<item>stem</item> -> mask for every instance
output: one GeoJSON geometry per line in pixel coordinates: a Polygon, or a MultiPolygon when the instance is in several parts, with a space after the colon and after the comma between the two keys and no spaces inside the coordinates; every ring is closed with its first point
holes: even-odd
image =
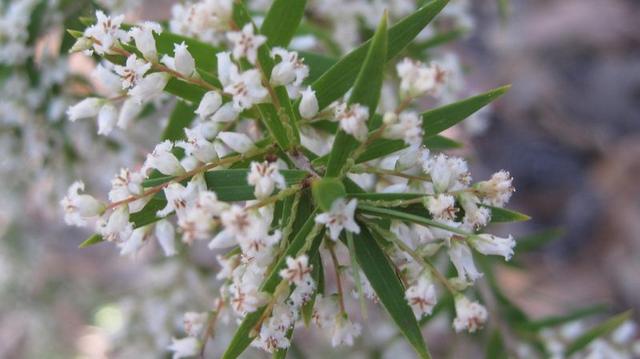
{"type": "Polygon", "coordinates": [[[341,314],[346,315],[346,311],[344,301],[344,295],[340,273],[340,267],[334,248],[334,243],[328,242],[327,248],[329,250],[336,275],[336,281],[338,292],[339,299],[339,303],[341,314]]]}
{"type": "Polygon", "coordinates": [[[364,294],[362,287],[362,283],[360,277],[360,270],[356,260],[354,243],[353,236],[352,232],[347,232],[347,242],[350,254],[351,260],[351,264],[353,275],[354,280],[358,293],[362,318],[366,320],[368,317],[366,304],[364,294]]]}
{"type": "Polygon", "coordinates": [[[200,359],[204,359],[204,356],[207,342],[209,337],[214,337],[215,324],[224,304],[224,300],[218,300],[217,306],[210,314],[207,322],[207,326],[202,338],[202,344],[199,355],[200,359]]]}
{"type": "Polygon", "coordinates": [[[278,201],[289,196],[298,192],[302,188],[302,184],[296,184],[279,192],[275,195],[266,198],[245,208],[248,210],[260,208],[267,205],[278,201]]]}
{"type": "Polygon", "coordinates": [[[412,180],[417,180],[426,182],[431,181],[431,176],[425,176],[406,174],[401,172],[390,170],[380,169],[366,165],[358,166],[361,171],[367,173],[371,173],[380,175],[393,176],[405,178],[412,180]]]}
{"type": "Polygon", "coordinates": [[[267,151],[268,150],[264,148],[252,151],[246,153],[228,157],[219,160],[208,164],[204,164],[180,176],[175,177],[171,180],[151,188],[143,192],[142,194],[129,197],[125,199],[115,202],[109,204],[105,209],[106,210],[112,209],[121,205],[126,204],[159,192],[168,186],[172,183],[177,183],[194,176],[195,175],[224,164],[241,160],[246,157],[250,157],[267,151]]]}

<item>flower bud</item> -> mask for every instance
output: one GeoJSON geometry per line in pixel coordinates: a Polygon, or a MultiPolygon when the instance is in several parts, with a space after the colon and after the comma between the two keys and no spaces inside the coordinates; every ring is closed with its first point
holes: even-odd
{"type": "Polygon", "coordinates": [[[69,53],[74,53],[83,51],[88,50],[93,46],[93,41],[90,39],[85,37],[81,37],[79,38],[78,38],[69,51],[69,53]]]}
{"type": "Polygon", "coordinates": [[[174,62],[175,70],[186,77],[191,77],[195,70],[195,61],[193,57],[187,49],[188,46],[183,42],[180,44],[174,44],[174,62]]]}
{"type": "Polygon", "coordinates": [[[157,222],[155,226],[155,235],[164,253],[167,257],[175,255],[177,253],[175,247],[175,230],[172,224],[168,220],[164,219],[157,222]]]}
{"type": "Polygon", "coordinates": [[[157,52],[155,39],[153,33],[159,34],[163,31],[161,27],[158,23],[152,22],[146,22],[141,26],[132,28],[129,32],[129,34],[134,40],[137,47],[147,61],[156,62],[158,53],[157,52]]]}
{"type": "Polygon", "coordinates": [[[101,107],[105,100],[98,98],[91,97],[83,100],[75,105],[71,106],[67,111],[67,115],[69,116],[69,120],[73,122],[79,119],[94,117],[99,113],[101,107]]]}
{"type": "Polygon", "coordinates": [[[117,123],[117,126],[122,129],[126,129],[129,125],[131,121],[137,117],[141,112],[143,108],[142,104],[131,98],[128,98],[123,104],[120,111],[117,123]]]}
{"type": "Polygon", "coordinates": [[[314,117],[319,111],[319,107],[317,99],[314,91],[309,86],[306,90],[302,91],[302,98],[299,106],[299,110],[302,117],[306,119],[310,119],[314,117]]]}
{"type": "Polygon", "coordinates": [[[225,123],[233,121],[238,117],[239,113],[235,108],[232,102],[228,102],[223,105],[215,112],[211,118],[212,122],[225,123]]]}
{"type": "Polygon", "coordinates": [[[106,135],[110,134],[114,127],[115,127],[118,116],[118,113],[116,109],[112,104],[108,103],[103,106],[100,110],[98,116],[98,134],[107,136],[106,135]]]}
{"type": "Polygon", "coordinates": [[[512,236],[509,236],[505,238],[496,236],[489,234],[481,234],[470,237],[470,244],[479,252],[486,255],[499,255],[504,257],[508,261],[513,256],[516,243],[512,236]]]}
{"type": "Polygon", "coordinates": [[[150,100],[154,97],[161,94],[170,78],[170,75],[161,72],[157,72],[148,75],[143,78],[133,89],[129,90],[129,95],[133,97],[138,103],[146,102],[150,100]]]}
{"type": "Polygon", "coordinates": [[[222,98],[220,94],[216,91],[208,91],[203,97],[195,113],[202,118],[206,118],[215,113],[220,107],[222,103],[222,98]]]}
{"type": "Polygon", "coordinates": [[[247,152],[255,148],[253,141],[246,135],[241,133],[229,132],[219,132],[218,137],[223,143],[236,152],[242,154],[247,152]]]}

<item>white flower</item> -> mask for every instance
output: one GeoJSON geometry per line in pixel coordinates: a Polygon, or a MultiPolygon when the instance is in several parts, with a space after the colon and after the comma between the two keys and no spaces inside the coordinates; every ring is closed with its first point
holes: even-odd
{"type": "Polygon", "coordinates": [[[155,38],[154,39],[153,33],[160,34],[162,31],[162,27],[157,22],[146,21],[142,25],[134,27],[129,31],[129,35],[134,39],[137,48],[148,61],[155,62],[158,60],[155,38]]]}
{"type": "Polygon", "coordinates": [[[472,333],[479,329],[481,329],[487,319],[488,315],[487,311],[482,305],[477,302],[472,302],[461,294],[455,297],[455,307],[457,315],[453,322],[454,329],[458,332],[465,330],[472,333]]]}
{"type": "Polygon", "coordinates": [[[250,23],[246,23],[241,31],[227,33],[227,37],[233,44],[233,55],[234,59],[239,60],[244,57],[252,64],[256,64],[257,55],[257,51],[260,46],[266,42],[267,38],[262,35],[254,35],[254,26],[250,23]]]}
{"type": "Polygon", "coordinates": [[[121,205],[114,209],[110,215],[106,218],[102,218],[97,224],[97,231],[106,241],[115,242],[128,238],[133,230],[133,226],[129,221],[129,211],[127,205],[121,205]]]}
{"type": "Polygon", "coordinates": [[[208,317],[208,313],[186,312],[183,317],[183,323],[184,329],[187,335],[191,337],[199,337],[201,334],[207,323],[208,317]]]}
{"type": "Polygon", "coordinates": [[[70,107],[67,111],[68,116],[70,121],[75,121],[78,119],[89,118],[97,116],[99,112],[102,105],[104,104],[105,100],[98,98],[91,97],[85,99],[81,101],[75,105],[70,107]]]}
{"type": "Polygon", "coordinates": [[[167,257],[175,255],[177,253],[175,247],[175,230],[172,224],[168,220],[164,219],[159,221],[155,225],[155,235],[164,253],[167,257]]]}
{"type": "Polygon", "coordinates": [[[405,296],[415,315],[418,319],[431,314],[434,307],[437,302],[435,287],[432,282],[423,276],[421,276],[416,283],[409,287],[405,292],[405,296]]]}
{"type": "Polygon", "coordinates": [[[161,94],[166,86],[170,78],[170,75],[162,72],[157,72],[148,75],[143,78],[135,87],[129,90],[129,94],[133,99],[139,103],[146,102],[150,100],[154,97],[161,94]]]}
{"type": "Polygon", "coordinates": [[[187,10],[189,16],[188,18],[189,24],[187,24],[195,35],[207,31],[219,32],[228,30],[232,16],[233,2],[232,0],[207,0],[195,3],[187,10]]]}
{"type": "Polygon", "coordinates": [[[185,128],[185,131],[187,139],[186,141],[180,141],[176,143],[176,146],[184,149],[187,156],[194,156],[198,161],[206,163],[216,160],[218,157],[214,145],[205,138],[199,127],[192,129],[185,128]]]}
{"type": "Polygon", "coordinates": [[[213,219],[218,217],[228,208],[228,204],[218,200],[216,194],[210,191],[201,190],[197,195],[194,203],[178,214],[178,224],[182,231],[182,238],[184,242],[190,244],[194,241],[200,239],[202,240],[211,238],[212,231],[216,228],[216,223],[213,219]]]}
{"type": "Polygon", "coordinates": [[[450,259],[457,271],[459,279],[463,281],[467,280],[472,282],[481,277],[482,275],[475,267],[471,250],[463,240],[453,239],[451,242],[448,252],[450,259]]]}
{"type": "Polygon", "coordinates": [[[387,113],[384,117],[384,122],[386,126],[384,133],[386,138],[395,139],[402,139],[405,143],[413,148],[417,148],[422,144],[424,132],[422,125],[422,119],[420,115],[411,111],[405,111],[398,116],[394,113],[387,113]]]}
{"type": "Polygon", "coordinates": [[[238,72],[238,68],[231,60],[229,52],[220,52],[216,54],[217,62],[217,68],[218,78],[222,85],[225,86],[230,85],[232,76],[237,76],[238,72]]]}
{"type": "MultiPolygon", "coordinates": [[[[122,168],[119,174],[114,177],[111,182],[112,187],[108,194],[108,198],[112,203],[124,200],[134,196],[140,196],[145,192],[142,184],[144,177],[140,172],[132,172],[126,168],[122,168]]],[[[151,198],[153,196],[144,196],[144,197],[128,203],[129,213],[135,213],[141,210],[151,198]]]]}
{"type": "Polygon", "coordinates": [[[220,107],[222,103],[222,98],[220,94],[216,91],[210,91],[205,94],[201,100],[199,105],[195,112],[200,118],[205,119],[215,113],[220,107]]]}
{"type": "Polygon", "coordinates": [[[448,157],[443,154],[439,154],[434,157],[432,157],[423,162],[423,170],[430,175],[434,186],[434,190],[438,193],[461,190],[467,187],[471,180],[467,164],[463,159],[456,157],[448,157]]]}
{"type": "Polygon", "coordinates": [[[302,83],[309,74],[309,69],[298,56],[298,52],[291,52],[279,47],[275,47],[271,52],[272,57],[278,57],[282,60],[274,66],[271,73],[270,82],[275,86],[286,86],[290,98],[297,98],[300,92],[299,90],[302,83]]]}
{"type": "Polygon", "coordinates": [[[120,28],[124,18],[123,14],[112,18],[110,16],[106,16],[102,11],[96,11],[97,23],[86,28],[84,32],[84,37],[90,38],[94,40],[93,47],[98,54],[110,53],[112,46],[116,45],[118,41],[122,42],[126,42],[130,39],[128,33],[120,28]]]}
{"type": "Polygon", "coordinates": [[[135,86],[142,80],[144,76],[151,68],[151,64],[142,59],[138,59],[136,55],[132,53],[127,59],[125,66],[116,65],[114,68],[115,72],[121,77],[122,85],[122,89],[127,89],[131,88],[135,86]]]}
{"type": "MultiPolygon", "coordinates": [[[[263,225],[258,217],[241,207],[233,204],[229,209],[223,212],[220,217],[224,229],[215,236],[209,244],[209,249],[222,248],[226,248],[237,244],[236,237],[250,237],[252,232],[259,229],[263,225]]],[[[260,230],[258,231],[261,233],[264,231],[260,230]]]]}
{"type": "Polygon", "coordinates": [[[490,209],[486,207],[478,206],[480,201],[476,195],[468,192],[463,192],[458,195],[459,201],[465,213],[464,221],[464,225],[472,229],[483,227],[488,223],[491,217],[491,213],[490,209]]]}
{"type": "Polygon", "coordinates": [[[317,99],[314,91],[310,86],[306,88],[308,89],[302,91],[301,94],[302,96],[299,107],[300,115],[306,119],[310,119],[314,117],[319,111],[319,107],[317,99]]]}
{"type": "Polygon", "coordinates": [[[235,106],[233,102],[228,102],[223,105],[215,112],[211,118],[211,121],[218,123],[226,123],[231,122],[237,119],[240,112],[236,110],[235,106]]]}
{"type": "Polygon", "coordinates": [[[224,87],[224,92],[227,93],[233,97],[233,102],[236,110],[241,111],[250,108],[255,104],[263,102],[268,95],[268,91],[263,86],[260,72],[255,69],[251,69],[239,74],[236,72],[231,72],[230,83],[224,87]]]}
{"type": "Polygon", "coordinates": [[[130,236],[126,239],[117,244],[120,249],[120,256],[135,256],[142,247],[145,244],[149,234],[149,226],[139,227],[141,228],[134,229],[130,236]]]}
{"type": "Polygon", "coordinates": [[[189,204],[193,202],[196,199],[199,192],[205,189],[205,185],[200,182],[195,176],[187,185],[186,187],[179,183],[171,183],[163,190],[167,201],[167,206],[155,214],[159,217],[164,217],[174,211],[180,219],[184,214],[189,204]]]}
{"type": "Polygon", "coordinates": [[[335,323],[332,329],[332,335],[331,342],[333,347],[338,347],[336,346],[343,345],[352,346],[355,338],[361,334],[361,328],[360,324],[354,323],[349,319],[345,318],[340,315],[336,318],[335,323]]]}
{"type": "Polygon", "coordinates": [[[341,104],[336,109],[336,114],[335,112],[336,119],[339,123],[341,129],[345,132],[351,135],[359,141],[363,143],[366,139],[368,134],[367,121],[369,117],[369,111],[367,107],[357,104],[353,104],[349,106],[345,104],[341,104]]]}
{"type": "Polygon", "coordinates": [[[60,203],[65,212],[65,222],[70,225],[81,226],[85,225],[85,219],[88,218],[97,216],[104,210],[105,206],[93,197],[86,194],[80,194],[79,192],[84,190],[84,183],[80,181],[75,181],[69,188],[66,196],[62,199],[60,203]]]}
{"type": "Polygon", "coordinates": [[[261,199],[267,197],[272,194],[276,187],[283,190],[286,186],[285,179],[280,173],[278,169],[277,163],[273,163],[265,162],[261,163],[257,162],[251,162],[251,169],[248,175],[247,180],[248,184],[255,186],[254,193],[257,199],[261,199]]]}
{"type": "Polygon", "coordinates": [[[174,62],[175,70],[184,76],[189,77],[194,73],[195,69],[195,60],[188,50],[188,46],[183,42],[180,44],[174,44],[174,62]]]}
{"type": "Polygon", "coordinates": [[[219,132],[218,137],[223,143],[234,151],[241,154],[245,153],[255,148],[254,142],[246,135],[241,133],[231,132],[219,132]]]}
{"type": "Polygon", "coordinates": [[[337,303],[335,297],[325,297],[319,293],[316,297],[312,318],[313,322],[320,328],[324,329],[329,328],[332,326],[335,319],[339,312],[338,304],[337,303]]]}
{"type": "Polygon", "coordinates": [[[182,339],[172,338],[172,344],[167,349],[175,353],[173,353],[172,359],[177,359],[189,357],[194,356],[198,354],[202,345],[198,339],[193,337],[187,337],[182,339]]]}
{"type": "Polygon", "coordinates": [[[511,235],[505,238],[499,237],[489,234],[478,234],[470,237],[469,241],[472,246],[479,252],[486,255],[499,255],[504,257],[506,261],[510,260],[514,253],[515,241],[511,235]]]}
{"type": "Polygon", "coordinates": [[[163,174],[168,175],[182,175],[185,171],[176,157],[171,151],[174,145],[169,141],[167,140],[157,144],[152,153],[148,154],[144,164],[142,172],[147,173],[149,169],[156,169],[163,174]]]}
{"type": "Polygon", "coordinates": [[[335,241],[339,236],[343,229],[347,230],[349,232],[360,233],[360,229],[354,219],[354,215],[357,204],[357,199],[352,199],[347,203],[344,198],[338,198],[333,202],[329,212],[319,214],[315,218],[315,222],[318,223],[324,224],[329,228],[330,234],[330,238],[335,241]]]}
{"type": "Polygon", "coordinates": [[[434,219],[439,220],[445,221],[454,219],[457,210],[455,206],[455,199],[453,196],[445,194],[439,194],[433,197],[429,197],[427,200],[427,208],[434,219]]]}
{"type": "Polygon", "coordinates": [[[122,106],[118,117],[117,126],[122,129],[126,129],[129,125],[131,121],[137,117],[142,111],[143,107],[141,103],[131,98],[127,98],[124,102],[122,106]]]}
{"type": "Polygon", "coordinates": [[[438,66],[434,64],[428,66],[420,62],[405,58],[396,67],[398,75],[401,80],[400,90],[403,97],[417,97],[429,92],[436,92],[444,83],[446,73],[438,66]]]}
{"type": "Polygon", "coordinates": [[[123,92],[121,78],[109,69],[99,63],[96,68],[92,73],[92,76],[98,80],[101,86],[102,86],[106,89],[106,93],[110,96],[117,96],[123,92]]]}
{"type": "Polygon", "coordinates": [[[279,275],[290,283],[298,286],[305,285],[309,278],[311,273],[312,267],[308,263],[308,257],[304,254],[294,258],[290,256],[286,258],[287,268],[283,269],[279,273],[279,275]]]}
{"type": "Polygon", "coordinates": [[[118,112],[116,108],[112,105],[108,103],[108,104],[103,105],[98,114],[98,134],[103,135],[109,135],[115,126],[117,121],[118,116],[118,112]]]}
{"type": "Polygon", "coordinates": [[[480,182],[475,185],[476,190],[483,196],[483,202],[489,205],[501,207],[508,202],[512,194],[515,190],[512,185],[513,179],[507,171],[502,170],[493,174],[490,180],[480,182]]]}

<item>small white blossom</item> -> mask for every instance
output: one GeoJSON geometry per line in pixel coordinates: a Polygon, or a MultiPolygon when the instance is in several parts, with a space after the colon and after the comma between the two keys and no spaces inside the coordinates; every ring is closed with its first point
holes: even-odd
{"type": "Polygon", "coordinates": [[[405,58],[396,67],[398,75],[401,80],[400,89],[403,97],[418,97],[429,92],[437,92],[440,87],[444,84],[446,73],[443,69],[434,64],[428,66],[420,62],[405,58]]]}
{"type": "Polygon", "coordinates": [[[131,98],[127,98],[124,102],[122,106],[118,117],[117,126],[122,129],[126,129],[132,121],[138,116],[139,116],[143,109],[143,107],[141,103],[131,98]]]}
{"type": "Polygon", "coordinates": [[[122,205],[115,208],[106,218],[102,218],[97,224],[97,231],[106,241],[115,242],[121,241],[129,237],[133,230],[133,226],[129,221],[129,213],[128,206],[122,205]]]}
{"type": "Polygon", "coordinates": [[[143,173],[146,173],[150,169],[156,169],[163,174],[168,175],[179,175],[184,173],[185,171],[176,157],[171,151],[174,144],[167,140],[157,144],[152,153],[148,154],[143,167],[143,173]]]}
{"type": "Polygon", "coordinates": [[[205,189],[205,186],[195,177],[185,186],[179,183],[171,183],[163,190],[167,201],[167,206],[155,214],[159,217],[164,217],[175,211],[179,218],[183,216],[187,209],[188,205],[194,201],[197,197],[199,192],[205,189]]]}
{"type": "Polygon", "coordinates": [[[134,229],[130,236],[117,244],[120,249],[120,256],[135,256],[145,243],[149,235],[149,225],[144,227],[134,229]]]}
{"type": "Polygon", "coordinates": [[[212,115],[219,109],[222,104],[222,98],[220,94],[216,91],[210,91],[205,94],[201,100],[199,105],[195,112],[200,118],[205,119],[212,115]]]}
{"type": "Polygon", "coordinates": [[[179,44],[174,44],[174,64],[175,70],[184,76],[189,77],[194,73],[195,69],[195,60],[191,54],[188,50],[188,46],[183,42],[179,44]]]}
{"type": "Polygon", "coordinates": [[[155,224],[155,235],[164,253],[167,257],[177,254],[175,247],[175,230],[172,224],[168,220],[164,219],[159,221],[155,224]]]}
{"type": "Polygon", "coordinates": [[[211,117],[211,121],[218,123],[228,123],[236,120],[240,113],[236,108],[233,102],[227,102],[218,109],[211,117]]]}
{"type": "Polygon", "coordinates": [[[280,173],[278,169],[277,163],[273,163],[265,162],[261,163],[257,162],[252,162],[250,171],[247,178],[247,183],[255,187],[254,192],[256,198],[261,199],[270,196],[276,188],[283,189],[286,187],[285,179],[280,173]]]}
{"type": "Polygon", "coordinates": [[[461,240],[451,240],[451,243],[448,252],[450,259],[458,273],[458,278],[463,281],[467,280],[472,282],[483,276],[476,268],[473,259],[472,253],[468,245],[461,240]]]}
{"type": "Polygon", "coordinates": [[[317,99],[314,91],[310,86],[301,92],[302,97],[300,103],[299,107],[300,115],[305,119],[310,119],[314,117],[319,111],[319,107],[317,99]]]}
{"type": "Polygon", "coordinates": [[[122,86],[122,81],[120,76],[116,74],[112,71],[101,64],[97,64],[96,69],[92,72],[92,76],[97,79],[101,86],[105,88],[106,93],[110,96],[116,96],[120,95],[123,91],[122,86]]]}
{"type": "Polygon", "coordinates": [[[514,253],[514,248],[516,243],[512,236],[509,236],[505,238],[496,236],[489,234],[481,234],[470,237],[469,243],[479,252],[486,255],[499,255],[504,257],[506,261],[510,260],[514,253]]]}
{"type": "Polygon", "coordinates": [[[142,80],[144,76],[151,68],[151,64],[146,61],[142,59],[137,58],[136,54],[131,54],[127,59],[125,66],[116,65],[114,68],[115,72],[121,77],[122,85],[122,89],[127,89],[131,88],[135,86],[142,80]]]}
{"type": "Polygon", "coordinates": [[[93,45],[95,51],[99,54],[110,53],[111,48],[119,42],[126,42],[130,39],[128,33],[120,28],[124,18],[123,14],[115,17],[106,16],[102,11],[96,11],[96,24],[87,27],[84,32],[84,37],[89,38],[94,40],[93,45]]]}
{"type": "MultiPolygon", "coordinates": [[[[108,194],[108,198],[112,203],[124,200],[134,196],[140,196],[145,192],[142,184],[144,177],[140,172],[132,172],[128,169],[124,168],[120,170],[119,174],[114,177],[111,182],[112,187],[108,194]]],[[[128,202],[129,213],[135,213],[141,210],[151,198],[151,196],[143,196],[143,197],[134,201],[128,202]]]]}
{"type": "Polygon", "coordinates": [[[130,89],[128,93],[133,99],[139,103],[146,102],[161,94],[166,86],[170,78],[170,75],[162,72],[157,72],[145,76],[134,88],[130,89]]]}
{"type": "Polygon", "coordinates": [[[457,315],[453,322],[454,329],[458,332],[465,331],[472,333],[481,328],[482,328],[487,319],[488,315],[487,311],[482,305],[477,302],[472,302],[461,294],[455,297],[455,307],[457,315]]]}
{"type": "Polygon", "coordinates": [[[443,154],[439,154],[430,158],[423,162],[423,168],[425,172],[431,176],[432,181],[435,191],[438,193],[461,190],[467,187],[471,180],[467,164],[463,159],[456,157],[448,157],[443,154]]]}
{"type": "Polygon", "coordinates": [[[357,104],[348,105],[342,104],[336,108],[335,115],[336,120],[338,121],[341,129],[355,138],[360,142],[364,142],[366,139],[368,134],[367,121],[369,117],[369,111],[367,107],[357,104]]]}
{"type": "Polygon", "coordinates": [[[405,296],[415,315],[418,319],[431,314],[434,307],[437,302],[435,287],[432,282],[423,276],[421,276],[416,283],[409,287],[405,292],[405,296]]]}
{"type": "Polygon", "coordinates": [[[187,335],[191,337],[199,337],[202,333],[207,323],[208,317],[208,313],[186,312],[183,317],[183,323],[184,329],[187,335]]]}
{"type": "Polygon", "coordinates": [[[439,194],[435,196],[428,198],[427,203],[427,207],[430,213],[434,219],[439,220],[445,221],[454,219],[457,210],[455,206],[455,199],[453,196],[445,194],[439,194]]]}
{"type": "Polygon", "coordinates": [[[103,135],[109,135],[115,126],[118,118],[118,112],[116,108],[111,104],[107,103],[101,108],[98,114],[98,134],[103,135]]]}
{"type": "Polygon", "coordinates": [[[515,190],[512,184],[513,179],[507,171],[502,170],[492,175],[491,180],[479,182],[475,186],[476,190],[483,196],[483,202],[489,205],[501,207],[508,202],[512,194],[515,190]]]}
{"type": "Polygon", "coordinates": [[[234,151],[241,154],[245,153],[255,148],[255,143],[246,135],[241,133],[231,132],[219,132],[218,137],[223,143],[234,151]]]}
{"type": "Polygon", "coordinates": [[[333,202],[329,212],[318,214],[315,218],[315,222],[326,225],[329,229],[330,233],[330,238],[335,242],[344,228],[347,232],[360,233],[360,229],[357,223],[355,222],[354,217],[355,210],[357,206],[357,200],[353,199],[348,202],[343,198],[338,198],[333,202]]]}
{"type": "Polygon", "coordinates": [[[224,87],[224,92],[227,93],[233,97],[233,102],[236,110],[240,111],[251,108],[255,104],[263,102],[268,95],[267,89],[263,87],[261,75],[259,71],[255,69],[251,69],[241,73],[233,72],[232,71],[229,84],[224,87]]]}
{"type": "Polygon", "coordinates": [[[272,57],[281,59],[274,67],[271,73],[270,82],[275,86],[286,86],[290,98],[297,98],[300,93],[300,87],[309,74],[309,69],[299,57],[297,52],[290,52],[283,48],[277,47],[271,50],[272,57]]]}
{"type": "Polygon", "coordinates": [[[358,337],[361,333],[361,324],[353,323],[350,319],[340,316],[336,318],[335,323],[332,329],[332,335],[331,342],[333,347],[338,347],[336,346],[343,345],[352,346],[354,342],[354,339],[358,337]]]}
{"type": "Polygon", "coordinates": [[[314,310],[312,316],[312,320],[319,328],[324,329],[329,329],[333,324],[337,315],[339,314],[339,308],[335,297],[326,297],[321,294],[317,294],[314,306],[314,310]]]}
{"type": "Polygon", "coordinates": [[[194,356],[198,354],[202,345],[198,339],[193,337],[187,337],[182,339],[172,338],[172,344],[167,349],[173,352],[172,359],[179,359],[194,356]]]}
{"type": "Polygon", "coordinates": [[[238,72],[238,68],[232,61],[230,52],[220,52],[216,54],[217,62],[217,69],[218,79],[223,86],[228,86],[231,82],[232,76],[237,76],[238,72]]]}
{"type": "Polygon", "coordinates": [[[384,137],[392,139],[402,139],[405,143],[413,148],[417,148],[422,144],[424,133],[422,125],[422,119],[419,114],[411,111],[401,112],[399,116],[394,113],[386,113],[384,116],[384,122],[386,126],[384,133],[384,137]]]}
{"type": "Polygon", "coordinates": [[[176,143],[176,146],[184,149],[187,156],[194,156],[198,161],[206,163],[216,160],[218,157],[213,143],[207,140],[199,127],[192,129],[185,129],[186,137],[187,137],[186,141],[180,141],[176,143]]]}
{"type": "Polygon", "coordinates": [[[234,59],[239,60],[242,58],[246,58],[252,64],[256,64],[257,55],[257,51],[260,46],[266,42],[267,38],[262,35],[255,35],[253,24],[249,23],[243,26],[241,31],[227,33],[227,37],[233,44],[233,55],[234,59]]]}
{"type": "Polygon", "coordinates": [[[68,119],[73,122],[79,119],[89,118],[97,116],[105,100],[98,98],[91,97],[83,100],[75,105],[71,106],[67,111],[68,119]]]}
{"type": "Polygon", "coordinates": [[[155,39],[152,33],[160,34],[162,31],[162,27],[157,22],[146,21],[141,25],[134,27],[129,31],[129,35],[134,39],[137,48],[148,61],[155,62],[158,60],[158,56],[155,39]]]}
{"type": "Polygon", "coordinates": [[[75,181],[69,188],[66,196],[62,199],[60,203],[65,212],[65,222],[70,225],[82,226],[86,223],[84,219],[98,216],[103,211],[105,207],[102,203],[91,196],[86,194],[80,194],[79,192],[84,190],[84,183],[80,181],[75,181]]]}
{"type": "Polygon", "coordinates": [[[311,273],[312,268],[308,262],[308,257],[305,255],[301,255],[295,258],[289,257],[286,258],[287,268],[281,270],[279,273],[282,278],[286,280],[290,283],[298,286],[305,285],[309,278],[311,273]]]}

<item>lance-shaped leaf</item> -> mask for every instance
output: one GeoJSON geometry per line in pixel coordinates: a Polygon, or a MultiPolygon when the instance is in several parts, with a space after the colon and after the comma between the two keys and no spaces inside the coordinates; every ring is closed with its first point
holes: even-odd
{"type": "MultiPolygon", "coordinates": [[[[369,40],[356,49],[349,53],[332,67],[312,84],[321,109],[325,107],[342,96],[349,90],[356,79],[362,64],[366,58],[367,50],[371,41],[369,40]]],[[[399,22],[389,29],[388,41],[389,45],[386,57],[387,61],[394,57],[410,43],[444,7],[448,2],[448,0],[433,0],[399,22]]]]}
{"type": "Polygon", "coordinates": [[[519,212],[503,208],[491,206],[483,206],[490,209],[491,213],[491,223],[516,222],[527,221],[531,219],[531,217],[527,215],[523,214],[519,212]]]}
{"type": "MultiPolygon", "coordinates": [[[[385,12],[375,33],[360,71],[348,102],[350,105],[355,104],[359,104],[369,109],[369,119],[371,119],[376,110],[380,95],[384,73],[384,67],[386,58],[388,37],[387,28],[387,13],[385,12]]],[[[340,175],[348,159],[352,153],[358,146],[357,140],[342,130],[338,130],[329,158],[325,174],[328,177],[335,177],[340,175]]]]}
{"type": "Polygon", "coordinates": [[[563,315],[549,317],[533,321],[530,321],[523,326],[526,328],[533,331],[538,331],[545,328],[554,327],[558,326],[578,320],[591,316],[604,313],[608,310],[608,305],[600,304],[577,309],[563,315]]]}
{"type": "MultiPolygon", "coordinates": [[[[297,217],[307,220],[302,226],[297,228],[294,224],[294,229],[295,237],[292,239],[285,252],[280,258],[267,278],[263,283],[260,290],[266,293],[273,293],[280,282],[279,271],[286,266],[286,256],[296,257],[298,253],[303,247],[308,240],[320,240],[322,233],[309,239],[309,236],[312,232],[315,225],[315,219],[313,214],[307,208],[306,213],[297,217]]],[[[224,354],[221,359],[234,359],[240,356],[253,340],[251,333],[258,323],[266,308],[263,306],[254,312],[247,314],[236,331],[224,354]]]]}
{"type": "Polygon", "coordinates": [[[358,210],[363,213],[389,219],[396,219],[423,225],[442,229],[447,231],[465,236],[469,236],[469,233],[454,227],[449,226],[428,218],[409,213],[404,212],[398,209],[381,208],[363,204],[358,204],[358,210]]]}
{"type": "Polygon", "coordinates": [[[322,211],[328,212],[336,199],[346,197],[346,191],[344,186],[340,180],[336,178],[322,178],[324,179],[317,180],[312,183],[312,192],[314,200],[318,205],[322,211]]]}
{"type": "Polygon", "coordinates": [[[261,33],[267,37],[269,46],[274,47],[278,46],[285,47],[289,44],[304,15],[306,0],[274,0],[267,13],[261,28],[261,33]]]}
{"type": "Polygon", "coordinates": [[[466,99],[427,111],[422,114],[424,134],[426,138],[436,135],[462,121],[508,91],[511,85],[507,85],[466,99]]]}
{"type": "Polygon", "coordinates": [[[596,339],[608,335],[617,329],[618,327],[631,318],[631,311],[628,311],[615,316],[591,329],[580,336],[567,346],[565,353],[566,357],[569,357],[574,354],[585,348],[596,339]]]}
{"type": "Polygon", "coordinates": [[[431,358],[413,311],[404,297],[405,289],[389,260],[367,228],[364,223],[360,223],[361,233],[356,236],[354,243],[356,257],[359,265],[366,276],[380,301],[400,330],[421,358],[431,358]]]}

